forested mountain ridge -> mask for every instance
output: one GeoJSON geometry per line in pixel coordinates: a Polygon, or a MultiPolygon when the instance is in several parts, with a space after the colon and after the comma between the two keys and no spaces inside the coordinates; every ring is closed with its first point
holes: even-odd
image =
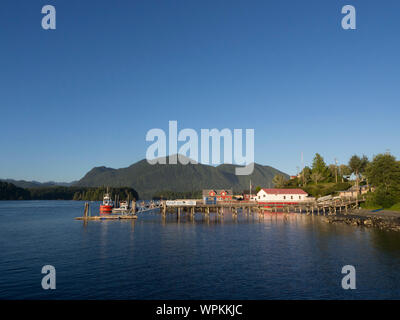
{"type": "Polygon", "coordinates": [[[235,171],[236,165],[224,164],[216,167],[202,164],[190,164],[184,165],[178,162],[177,164],[157,164],[151,165],[144,159],[125,168],[116,169],[104,167],[96,167],[91,170],[80,180],[74,184],[74,186],[89,187],[96,187],[103,186],[118,187],[125,186],[134,188],[139,194],[139,198],[150,198],[158,192],[165,190],[185,192],[183,191],[195,191],[208,188],[229,189],[239,192],[245,189],[249,189],[250,179],[253,186],[269,187],[273,187],[272,179],[276,174],[280,174],[288,179],[288,175],[272,167],[254,164],[254,170],[252,174],[247,176],[236,176],[235,171]]]}
{"type": "Polygon", "coordinates": [[[58,182],[50,181],[46,182],[30,181],[23,180],[5,179],[0,179],[0,182],[3,182],[10,183],[18,187],[23,188],[35,188],[48,187],[59,186],[63,186],[67,187],[72,185],[77,182],[76,181],[70,182],[58,182]]]}

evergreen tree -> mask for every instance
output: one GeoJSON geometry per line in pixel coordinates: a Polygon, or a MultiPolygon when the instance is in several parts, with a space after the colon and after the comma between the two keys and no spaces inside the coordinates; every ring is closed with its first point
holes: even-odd
{"type": "Polygon", "coordinates": [[[279,174],[277,175],[275,175],[272,181],[275,187],[276,188],[280,188],[284,186],[286,181],[286,180],[283,175],[279,174]]]}
{"type": "Polygon", "coordinates": [[[367,167],[369,161],[367,157],[364,155],[360,158],[359,156],[355,155],[353,155],[350,159],[348,165],[351,171],[355,176],[356,180],[356,187],[358,190],[359,186],[359,182],[362,175],[364,174],[367,167]]]}
{"type": "Polygon", "coordinates": [[[376,189],[374,193],[370,195],[369,200],[371,203],[385,207],[389,207],[398,202],[400,202],[400,164],[393,155],[387,154],[379,154],[369,163],[365,170],[365,174],[369,181],[376,189]]]}
{"type": "Polygon", "coordinates": [[[326,164],[322,156],[318,153],[316,153],[314,159],[313,158],[312,170],[312,174],[314,174],[314,176],[313,180],[315,181],[315,178],[319,178],[316,180],[320,181],[322,181],[327,178],[328,178],[330,174],[329,169],[326,164]]]}
{"type": "Polygon", "coordinates": [[[339,166],[339,173],[341,177],[342,181],[343,182],[344,182],[344,178],[346,177],[348,178],[351,174],[352,173],[350,168],[348,168],[350,167],[344,164],[343,164],[339,166]]]}
{"type": "Polygon", "coordinates": [[[308,184],[312,179],[311,180],[312,170],[307,166],[306,165],[302,171],[301,176],[302,182],[304,186],[308,184]]]}

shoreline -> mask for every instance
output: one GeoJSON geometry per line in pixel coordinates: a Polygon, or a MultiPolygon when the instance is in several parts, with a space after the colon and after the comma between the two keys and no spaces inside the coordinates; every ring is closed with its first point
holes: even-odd
{"type": "Polygon", "coordinates": [[[346,214],[339,214],[323,217],[324,221],[331,224],[340,223],[344,223],[349,225],[379,228],[379,229],[389,231],[400,231],[400,212],[392,211],[388,210],[384,210],[377,212],[371,212],[370,210],[362,209],[358,209],[346,214]]]}

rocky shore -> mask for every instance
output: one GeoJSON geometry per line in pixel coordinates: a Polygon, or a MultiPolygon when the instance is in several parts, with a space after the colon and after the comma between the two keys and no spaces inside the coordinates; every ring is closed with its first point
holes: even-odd
{"type": "Polygon", "coordinates": [[[345,223],[351,225],[357,226],[372,227],[378,228],[382,230],[395,231],[400,231],[400,212],[387,211],[383,210],[378,212],[372,212],[367,210],[359,209],[345,215],[341,214],[327,216],[322,219],[326,222],[331,224],[340,223],[345,223]]]}

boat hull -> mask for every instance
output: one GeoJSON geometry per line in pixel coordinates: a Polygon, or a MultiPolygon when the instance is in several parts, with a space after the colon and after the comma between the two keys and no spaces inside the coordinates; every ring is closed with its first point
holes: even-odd
{"type": "Polygon", "coordinates": [[[112,212],[112,210],[113,206],[109,205],[100,205],[100,214],[108,214],[112,212]]]}

